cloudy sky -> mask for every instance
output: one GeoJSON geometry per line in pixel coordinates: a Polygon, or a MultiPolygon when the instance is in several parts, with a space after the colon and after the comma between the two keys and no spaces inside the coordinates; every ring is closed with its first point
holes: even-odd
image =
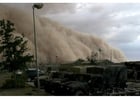
{"type": "Polygon", "coordinates": [[[140,51],[139,53],[140,47],[140,3],[76,3],[74,4],[47,4],[43,11],[46,14],[43,16],[46,16],[61,23],[62,24],[75,30],[78,31],[82,32],[96,35],[104,39],[110,44],[122,50],[125,54],[129,61],[130,60],[140,60],[140,51]]]}
{"type": "MultiPolygon", "coordinates": [[[[101,38],[105,39],[109,44],[122,50],[128,59],[129,60],[140,60],[140,51],[139,53],[140,47],[140,3],[62,3],[55,3],[51,4],[45,4],[43,8],[39,11],[37,11],[37,13],[49,18],[53,20],[55,20],[67,27],[71,28],[74,30],[82,32],[96,35],[101,38]]],[[[19,7],[23,9],[31,7],[31,4],[10,4],[11,6],[15,6],[19,7]]]]}

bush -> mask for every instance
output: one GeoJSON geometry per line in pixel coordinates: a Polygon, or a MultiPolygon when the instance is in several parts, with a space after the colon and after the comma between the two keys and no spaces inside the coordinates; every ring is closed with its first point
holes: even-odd
{"type": "Polygon", "coordinates": [[[5,89],[14,88],[21,88],[25,87],[25,81],[26,81],[23,75],[17,75],[13,76],[11,79],[7,79],[3,85],[2,88],[7,88],[5,89]]]}

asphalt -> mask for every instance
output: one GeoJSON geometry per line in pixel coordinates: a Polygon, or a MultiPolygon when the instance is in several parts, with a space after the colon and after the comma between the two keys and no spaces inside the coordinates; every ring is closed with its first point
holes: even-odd
{"type": "Polygon", "coordinates": [[[35,87],[34,83],[32,82],[27,82],[28,85],[34,87],[35,87]]]}

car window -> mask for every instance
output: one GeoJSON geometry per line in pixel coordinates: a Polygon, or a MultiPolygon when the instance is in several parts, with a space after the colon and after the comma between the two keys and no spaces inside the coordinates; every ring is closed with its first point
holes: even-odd
{"type": "Polygon", "coordinates": [[[57,73],[52,73],[51,76],[53,78],[59,78],[59,73],[55,72],[57,73]]]}
{"type": "Polygon", "coordinates": [[[104,70],[104,68],[101,68],[96,67],[92,68],[87,68],[87,73],[96,74],[103,74],[104,70]]]}

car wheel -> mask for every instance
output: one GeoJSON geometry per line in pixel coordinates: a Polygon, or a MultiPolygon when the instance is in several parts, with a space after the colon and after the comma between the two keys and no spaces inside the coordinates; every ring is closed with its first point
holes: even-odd
{"type": "Polygon", "coordinates": [[[78,90],[75,92],[75,96],[83,96],[85,94],[80,90],[78,90]]]}

